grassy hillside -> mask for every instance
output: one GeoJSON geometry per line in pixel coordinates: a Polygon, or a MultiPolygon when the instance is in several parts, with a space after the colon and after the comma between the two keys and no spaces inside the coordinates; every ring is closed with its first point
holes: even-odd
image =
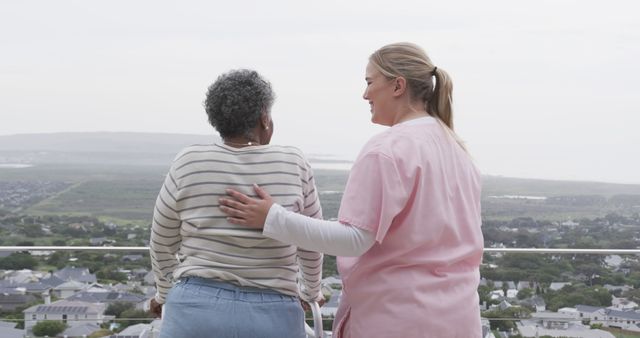
{"type": "MultiPolygon", "coordinates": [[[[59,133],[26,135],[0,136],[0,163],[28,163],[34,166],[26,168],[0,168],[0,212],[43,214],[75,214],[143,221],[150,219],[154,201],[173,156],[184,146],[197,143],[209,143],[215,140],[215,136],[166,134],[122,133],[59,133]]],[[[517,217],[528,217],[552,220],[562,220],[586,217],[599,217],[611,212],[626,214],[640,212],[640,185],[618,184],[593,182],[561,181],[485,176],[483,180],[483,217],[494,219],[511,219],[517,217]],[[515,196],[534,196],[542,199],[512,198],[515,196]]],[[[336,218],[345,184],[348,176],[348,171],[332,170],[315,170],[315,176],[323,207],[325,218],[336,218]]]]}

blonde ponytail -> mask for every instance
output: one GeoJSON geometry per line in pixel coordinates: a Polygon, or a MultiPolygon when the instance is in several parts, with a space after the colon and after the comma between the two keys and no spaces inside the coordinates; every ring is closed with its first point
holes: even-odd
{"type": "Polygon", "coordinates": [[[448,134],[466,151],[464,143],[454,131],[453,116],[453,106],[452,95],[453,87],[451,79],[447,72],[440,68],[435,67],[423,49],[412,43],[403,42],[386,45],[376,51],[370,56],[369,61],[378,68],[383,75],[390,79],[397,77],[404,77],[407,81],[411,97],[415,99],[420,98],[425,101],[425,108],[428,113],[439,121],[448,134]]]}

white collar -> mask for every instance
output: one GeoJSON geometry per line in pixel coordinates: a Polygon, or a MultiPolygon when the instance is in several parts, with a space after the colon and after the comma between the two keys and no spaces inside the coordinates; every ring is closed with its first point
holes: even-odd
{"type": "Polygon", "coordinates": [[[430,116],[423,116],[425,117],[421,117],[409,120],[396,124],[397,125],[414,125],[429,124],[436,123],[436,121],[434,117],[430,116]]]}

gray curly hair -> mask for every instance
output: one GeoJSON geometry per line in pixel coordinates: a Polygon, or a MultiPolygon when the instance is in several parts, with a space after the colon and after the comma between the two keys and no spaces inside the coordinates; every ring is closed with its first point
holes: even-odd
{"type": "Polygon", "coordinates": [[[216,80],[208,89],[204,105],[210,124],[224,137],[250,136],[250,132],[258,123],[262,113],[269,113],[275,97],[270,83],[253,70],[245,69],[239,69],[230,71],[219,76],[216,80]]]}

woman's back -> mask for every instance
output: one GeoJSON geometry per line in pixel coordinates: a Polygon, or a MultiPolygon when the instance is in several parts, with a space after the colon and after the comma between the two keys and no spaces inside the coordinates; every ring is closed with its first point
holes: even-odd
{"type": "Polygon", "coordinates": [[[389,336],[422,337],[473,337],[480,329],[477,289],[479,277],[478,267],[482,256],[482,236],[480,226],[480,177],[469,157],[437,121],[430,116],[396,125],[370,141],[364,149],[353,169],[344,195],[339,216],[340,220],[373,232],[378,243],[362,256],[354,258],[340,257],[338,264],[344,285],[344,298],[351,306],[351,318],[358,318],[349,323],[350,332],[356,336],[384,337],[389,336]],[[394,325],[377,325],[387,320],[390,312],[394,314],[394,325]],[[367,196],[378,196],[379,203],[369,203],[367,196]]]}
{"type": "Polygon", "coordinates": [[[225,215],[218,209],[218,199],[226,194],[224,189],[233,188],[250,193],[254,182],[268,190],[278,202],[290,210],[314,217],[321,217],[321,210],[310,167],[301,152],[297,148],[269,145],[240,148],[235,148],[220,144],[190,146],[179,153],[172,165],[157,202],[152,239],[167,245],[177,241],[179,262],[163,262],[162,258],[156,256],[160,269],[174,269],[173,278],[192,276],[217,279],[239,285],[270,289],[289,295],[297,295],[296,279],[298,268],[297,257],[303,261],[303,274],[307,283],[319,284],[321,265],[321,254],[300,250],[296,247],[262,236],[261,232],[228,223],[225,215]],[[179,231],[171,224],[179,224],[179,231]]]}

